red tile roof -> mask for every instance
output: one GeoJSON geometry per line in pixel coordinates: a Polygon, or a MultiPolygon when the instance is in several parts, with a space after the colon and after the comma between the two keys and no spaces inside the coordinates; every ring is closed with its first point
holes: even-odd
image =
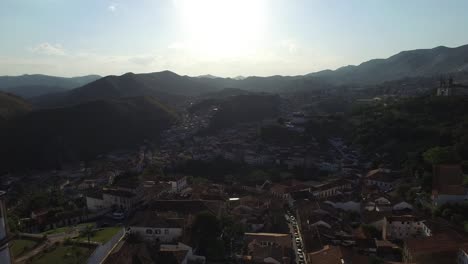
{"type": "Polygon", "coordinates": [[[309,263],[312,264],[342,264],[343,255],[340,249],[340,247],[334,246],[326,245],[322,250],[311,253],[308,254],[309,263]]]}
{"type": "Polygon", "coordinates": [[[463,175],[461,165],[438,165],[434,166],[433,173],[433,194],[459,195],[465,194],[465,190],[463,186],[463,175]]]}

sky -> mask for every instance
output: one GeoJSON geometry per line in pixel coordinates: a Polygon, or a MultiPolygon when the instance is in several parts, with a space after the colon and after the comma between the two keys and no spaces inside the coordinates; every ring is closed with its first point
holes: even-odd
{"type": "Polygon", "coordinates": [[[109,75],[118,75],[128,72],[140,73],[170,70],[183,75],[195,76],[209,74],[225,77],[246,76],[297,75],[349,65],[355,65],[374,58],[385,58],[404,50],[441,46],[454,47],[468,44],[467,28],[468,24],[468,1],[462,0],[248,0],[26,0],[0,0],[0,75],[43,74],[71,77],[90,74],[109,75]]]}

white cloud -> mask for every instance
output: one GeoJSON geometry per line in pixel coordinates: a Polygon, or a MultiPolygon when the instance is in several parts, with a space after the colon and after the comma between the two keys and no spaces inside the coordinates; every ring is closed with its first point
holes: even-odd
{"type": "Polygon", "coordinates": [[[185,49],[187,47],[186,43],[182,42],[175,42],[171,43],[168,47],[170,49],[185,49]]]}
{"type": "Polygon", "coordinates": [[[285,40],[281,41],[281,46],[287,50],[288,52],[292,54],[297,52],[298,48],[296,42],[293,40],[285,40]]]}
{"type": "Polygon", "coordinates": [[[108,6],[108,10],[112,12],[115,12],[117,8],[116,4],[112,4],[108,6]]]}
{"type": "Polygon", "coordinates": [[[54,44],[56,45],[46,42],[44,43],[38,44],[38,45],[34,47],[29,49],[31,52],[39,54],[50,55],[61,56],[66,55],[66,53],[62,46],[59,44],[54,44]]]}
{"type": "Polygon", "coordinates": [[[147,56],[138,56],[129,58],[129,61],[136,64],[143,66],[150,66],[156,59],[156,57],[154,56],[149,55],[147,56]]]}

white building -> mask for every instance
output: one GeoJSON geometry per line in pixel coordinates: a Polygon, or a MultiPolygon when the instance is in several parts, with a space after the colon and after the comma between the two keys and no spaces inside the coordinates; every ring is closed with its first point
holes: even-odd
{"type": "Polygon", "coordinates": [[[138,201],[137,195],[131,192],[122,190],[115,190],[110,189],[104,190],[96,193],[88,194],[86,197],[87,206],[90,211],[97,211],[114,208],[126,211],[130,211],[138,201]]]}
{"type": "Polygon", "coordinates": [[[392,174],[390,170],[386,169],[380,169],[382,168],[374,170],[373,170],[367,173],[367,174],[364,181],[366,185],[371,186],[375,186],[384,191],[392,189],[395,186],[396,182],[395,176],[392,174]]]}
{"type": "Polygon", "coordinates": [[[460,248],[457,255],[457,264],[468,264],[468,244],[465,244],[460,247],[460,248]]]}
{"type": "Polygon", "coordinates": [[[179,176],[176,176],[174,181],[170,181],[172,192],[178,193],[188,187],[187,178],[188,177],[181,175],[177,175],[179,176]]]}
{"type": "Polygon", "coordinates": [[[320,199],[322,199],[338,195],[339,194],[346,190],[350,190],[352,186],[351,187],[351,182],[348,181],[343,179],[339,179],[332,182],[327,183],[322,185],[311,188],[311,191],[314,196],[320,199]]]}
{"type": "Polygon", "coordinates": [[[412,237],[425,236],[424,227],[424,222],[423,220],[411,215],[405,215],[401,216],[389,216],[384,219],[383,232],[383,239],[403,239],[412,237]]]}
{"type": "Polygon", "coordinates": [[[182,236],[183,232],[183,218],[177,218],[165,219],[158,215],[153,211],[145,210],[145,211],[137,211],[130,221],[128,225],[127,232],[132,234],[136,234],[144,240],[147,241],[156,241],[168,243],[178,242],[182,236]]]}
{"type": "Polygon", "coordinates": [[[160,252],[163,253],[171,253],[175,255],[180,255],[182,256],[179,262],[181,264],[193,263],[197,263],[204,264],[206,260],[204,256],[198,256],[193,254],[193,249],[189,246],[179,242],[178,244],[162,244],[160,247],[160,252]]]}

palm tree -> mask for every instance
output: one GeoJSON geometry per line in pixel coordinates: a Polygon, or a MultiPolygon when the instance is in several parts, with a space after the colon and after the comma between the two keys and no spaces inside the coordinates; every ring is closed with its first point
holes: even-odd
{"type": "Polygon", "coordinates": [[[86,225],[86,226],[81,232],[81,236],[87,236],[88,244],[89,246],[90,244],[90,237],[93,235],[94,231],[94,226],[92,225],[86,225]]]}

